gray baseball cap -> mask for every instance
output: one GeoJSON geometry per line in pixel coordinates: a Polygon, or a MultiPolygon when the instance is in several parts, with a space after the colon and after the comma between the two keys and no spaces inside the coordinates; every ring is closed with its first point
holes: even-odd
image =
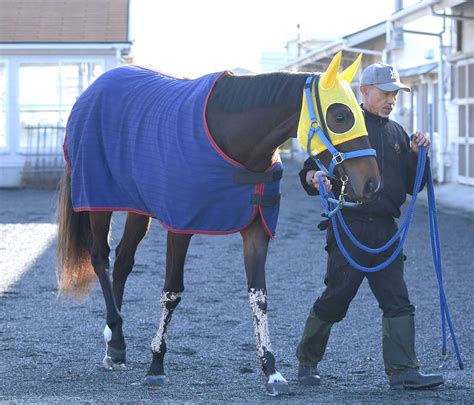
{"type": "Polygon", "coordinates": [[[410,88],[404,84],[400,82],[399,74],[395,67],[381,63],[370,65],[363,71],[361,81],[361,85],[373,85],[381,90],[389,92],[393,91],[402,90],[410,92],[410,88]]]}

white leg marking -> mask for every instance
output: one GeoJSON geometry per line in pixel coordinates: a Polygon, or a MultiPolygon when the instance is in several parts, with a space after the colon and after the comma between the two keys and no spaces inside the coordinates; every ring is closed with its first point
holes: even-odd
{"type": "Polygon", "coordinates": [[[159,327],[157,332],[151,344],[151,349],[153,353],[160,353],[160,349],[162,342],[167,340],[168,329],[172,314],[174,309],[177,304],[176,300],[180,300],[182,293],[178,293],[166,291],[162,291],[160,301],[162,310],[159,327]]]}
{"type": "Polygon", "coordinates": [[[272,352],[268,328],[267,305],[267,298],[265,290],[251,288],[249,291],[249,301],[251,309],[257,348],[257,357],[260,359],[266,351],[272,352]]]}
{"type": "Polygon", "coordinates": [[[108,343],[111,341],[112,337],[112,332],[106,323],[105,329],[104,327],[103,335],[106,346],[105,347],[105,356],[104,361],[106,358],[110,359],[110,358],[107,353],[108,351],[108,343]]]}
{"type": "Polygon", "coordinates": [[[109,328],[107,324],[103,332],[104,339],[106,344],[108,344],[112,338],[112,332],[110,328],[109,328]]]}
{"type": "Polygon", "coordinates": [[[270,375],[268,379],[268,384],[271,384],[277,382],[282,382],[287,383],[287,381],[277,370],[276,372],[270,375]]]}
{"type": "Polygon", "coordinates": [[[126,369],[126,367],[124,363],[114,363],[109,355],[107,354],[108,350],[108,343],[111,341],[112,337],[112,332],[110,328],[106,325],[103,332],[103,335],[105,343],[106,343],[105,354],[102,364],[103,367],[108,370],[121,370],[126,369]]]}

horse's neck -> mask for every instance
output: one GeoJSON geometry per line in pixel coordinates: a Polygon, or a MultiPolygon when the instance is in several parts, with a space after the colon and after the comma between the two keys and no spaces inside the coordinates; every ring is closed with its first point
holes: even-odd
{"type": "MultiPolygon", "coordinates": [[[[295,137],[297,128],[301,105],[301,100],[297,101],[294,106],[283,105],[251,108],[243,112],[231,113],[222,111],[211,98],[208,105],[207,116],[210,132],[216,143],[224,153],[250,170],[255,171],[264,171],[275,161],[278,147],[291,137],[295,137]]],[[[302,92],[302,85],[299,90],[302,92]]]]}
{"type": "Polygon", "coordinates": [[[275,160],[277,155],[276,153],[279,146],[296,133],[299,111],[297,114],[290,112],[283,112],[275,115],[275,111],[255,111],[236,114],[228,114],[216,113],[214,120],[217,118],[224,125],[218,126],[210,124],[210,131],[216,143],[224,153],[250,170],[255,171],[262,171],[268,168],[275,160]]]}

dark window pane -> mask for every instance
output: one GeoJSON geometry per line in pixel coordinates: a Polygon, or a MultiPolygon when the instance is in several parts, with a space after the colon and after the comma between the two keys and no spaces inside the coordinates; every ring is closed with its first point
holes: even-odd
{"type": "Polygon", "coordinates": [[[465,98],[466,96],[466,76],[465,78],[466,66],[462,65],[458,67],[457,84],[458,91],[457,92],[457,98],[465,98]]]}
{"type": "Polygon", "coordinates": [[[461,137],[465,137],[466,135],[466,106],[464,105],[460,105],[459,108],[459,118],[458,116],[459,122],[458,120],[459,136],[461,137]]]}
{"type": "Polygon", "coordinates": [[[455,24],[456,26],[456,51],[458,52],[462,52],[463,48],[462,46],[463,36],[463,21],[461,20],[456,20],[455,24]]]}
{"type": "Polygon", "coordinates": [[[469,131],[468,136],[470,137],[474,137],[474,104],[472,104],[468,106],[468,133],[469,131]]]}
{"type": "Polygon", "coordinates": [[[458,162],[459,172],[458,172],[460,176],[466,176],[466,145],[464,144],[459,144],[458,147],[458,162]]]}
{"type": "Polygon", "coordinates": [[[468,157],[469,165],[469,177],[474,178],[474,145],[470,144],[472,145],[469,145],[469,153],[468,157]]]}
{"type": "Polygon", "coordinates": [[[468,64],[468,82],[469,84],[468,97],[472,98],[473,96],[474,98],[474,64],[470,64],[469,66],[468,64]]]}

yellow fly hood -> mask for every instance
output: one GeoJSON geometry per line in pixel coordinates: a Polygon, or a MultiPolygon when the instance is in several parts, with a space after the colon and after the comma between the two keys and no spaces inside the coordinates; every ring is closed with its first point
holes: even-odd
{"type": "MultiPolygon", "coordinates": [[[[311,101],[316,115],[317,121],[326,136],[334,146],[362,136],[367,136],[367,132],[362,111],[358,103],[350,86],[350,84],[361,62],[362,55],[361,53],[354,63],[341,73],[338,72],[341,60],[341,52],[338,52],[332,60],[326,72],[320,76],[319,81],[313,79],[311,90],[311,101]],[[341,118],[336,116],[331,119],[328,115],[328,110],[336,104],[339,111],[345,110],[345,116],[350,115],[349,126],[345,125],[343,133],[338,131],[337,125],[328,124],[328,117],[330,122],[341,118]],[[315,89],[315,83],[319,84],[315,89]],[[320,110],[322,113],[322,118],[320,115],[320,110]]],[[[306,94],[304,93],[301,113],[297,131],[298,140],[302,147],[307,151],[308,135],[312,124],[308,107],[308,102],[306,94]]],[[[317,133],[313,134],[309,152],[312,157],[328,149],[320,139],[317,133]]]]}

